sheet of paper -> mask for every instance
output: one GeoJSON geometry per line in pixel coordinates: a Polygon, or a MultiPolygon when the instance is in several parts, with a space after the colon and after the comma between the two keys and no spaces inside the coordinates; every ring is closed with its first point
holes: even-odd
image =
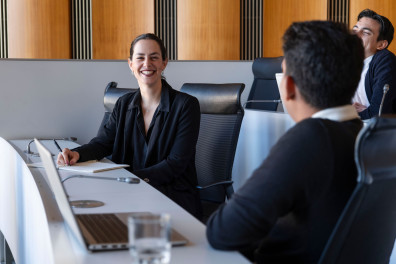
{"type": "MultiPolygon", "coordinates": [[[[68,166],[59,166],[59,170],[64,170],[77,172],[90,173],[94,173],[104,171],[112,170],[122,168],[129,167],[129,165],[127,164],[117,164],[104,162],[96,161],[88,161],[84,162],[80,162],[75,164],[76,165],[68,166]]],[[[43,165],[40,161],[35,163],[26,164],[30,167],[43,167],[43,165]]]]}

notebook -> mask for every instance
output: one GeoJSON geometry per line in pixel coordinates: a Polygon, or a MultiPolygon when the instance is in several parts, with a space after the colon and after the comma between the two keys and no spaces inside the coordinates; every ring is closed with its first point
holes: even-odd
{"type": "Polygon", "coordinates": [[[69,166],[59,166],[58,165],[59,169],[70,171],[78,172],[93,173],[100,172],[117,169],[129,167],[129,165],[127,164],[118,164],[102,162],[94,160],[90,160],[92,161],[79,162],[73,165],[69,166]]]}
{"type": "MultiPolygon", "coordinates": [[[[74,214],[71,207],[50,151],[43,146],[39,140],[35,139],[35,142],[43,164],[47,175],[49,185],[53,193],[59,209],[67,227],[82,246],[93,252],[97,251],[112,250],[128,249],[128,235],[127,220],[130,213],[104,214],[74,214]]],[[[188,240],[179,233],[172,229],[171,238],[171,242],[172,246],[179,246],[187,244],[188,240]]]]}
{"type": "MultiPolygon", "coordinates": [[[[58,169],[82,173],[94,173],[123,168],[129,167],[129,165],[127,164],[119,164],[103,162],[92,160],[90,161],[83,162],[79,162],[71,166],[65,166],[67,165],[59,166],[58,165],[58,169]]],[[[36,162],[27,164],[30,167],[44,167],[43,163],[41,162],[36,162]]]]}

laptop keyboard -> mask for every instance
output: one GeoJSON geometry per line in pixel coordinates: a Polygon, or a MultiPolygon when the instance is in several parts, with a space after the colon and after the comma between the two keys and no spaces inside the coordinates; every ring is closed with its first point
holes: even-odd
{"type": "Polygon", "coordinates": [[[126,225],[114,214],[86,214],[82,215],[76,215],[78,220],[87,230],[92,236],[97,243],[128,243],[128,229],[126,225]]]}

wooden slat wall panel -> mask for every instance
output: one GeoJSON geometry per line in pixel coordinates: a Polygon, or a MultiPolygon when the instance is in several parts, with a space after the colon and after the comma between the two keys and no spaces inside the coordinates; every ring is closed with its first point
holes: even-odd
{"type": "Polygon", "coordinates": [[[281,38],[285,30],[289,27],[292,22],[317,19],[322,20],[327,20],[327,0],[264,0],[263,23],[263,57],[274,57],[283,55],[282,48],[282,42],[281,38]]]}
{"type": "Polygon", "coordinates": [[[72,0],[72,19],[73,55],[73,59],[92,59],[92,16],[91,0],[72,0]]]}
{"type": "Polygon", "coordinates": [[[177,0],[155,0],[155,34],[161,38],[167,50],[169,60],[177,60],[177,0]]]}
{"type": "Polygon", "coordinates": [[[240,0],[178,0],[178,20],[177,24],[178,30],[178,60],[239,60],[240,56],[240,0]]]}
{"type": "Polygon", "coordinates": [[[129,55],[130,42],[138,35],[144,33],[154,33],[154,0],[92,0],[92,28],[93,50],[93,59],[127,59],[129,55]]]}
{"type": "Polygon", "coordinates": [[[349,23],[349,0],[329,0],[328,3],[328,20],[344,23],[348,25],[349,23]]]}
{"type": "Polygon", "coordinates": [[[264,0],[241,0],[241,51],[240,60],[253,60],[258,57],[262,57],[263,46],[262,42],[263,38],[263,28],[262,30],[263,22],[263,9],[262,5],[264,0]]]}
{"type": "Polygon", "coordinates": [[[14,0],[7,1],[8,37],[8,58],[29,58],[52,59],[69,59],[72,57],[71,36],[71,9],[70,0],[14,0]]]}
{"type": "Polygon", "coordinates": [[[7,5],[6,0],[0,0],[0,58],[8,58],[8,45],[7,20],[7,5]]]}
{"type": "MultiPolygon", "coordinates": [[[[351,28],[356,24],[358,14],[363,10],[367,8],[371,9],[380,14],[386,17],[390,20],[394,27],[396,27],[396,0],[378,0],[374,1],[370,0],[350,0],[350,13],[349,20],[350,18],[349,24],[351,28]]],[[[394,39],[389,47],[389,50],[396,54],[396,50],[395,35],[394,39]]]]}

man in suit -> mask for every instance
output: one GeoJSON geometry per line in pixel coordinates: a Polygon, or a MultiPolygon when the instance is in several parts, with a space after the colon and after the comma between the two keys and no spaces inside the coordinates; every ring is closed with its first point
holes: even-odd
{"type": "Polygon", "coordinates": [[[356,35],[351,34],[344,24],[327,21],[309,21],[292,24],[286,31],[283,37],[284,60],[282,64],[283,78],[280,85],[280,92],[283,103],[296,125],[283,136],[271,150],[268,156],[242,187],[234,194],[232,198],[210,217],[207,223],[207,237],[213,248],[225,250],[239,250],[257,263],[317,263],[321,253],[334,227],[356,184],[357,172],[354,160],[354,144],[362,123],[355,108],[350,104],[358,83],[363,65],[364,51],[361,41],[356,35]]]}
{"type": "Polygon", "coordinates": [[[382,99],[384,95],[384,87],[386,83],[390,87],[385,97],[382,109],[382,113],[396,113],[396,59],[394,54],[387,49],[393,39],[394,31],[393,25],[386,17],[382,16],[371,10],[365,8],[358,16],[358,20],[356,24],[353,28],[353,32],[362,40],[365,51],[365,56],[364,65],[357,91],[353,99],[353,103],[359,114],[362,119],[368,119],[378,115],[382,99]]]}

